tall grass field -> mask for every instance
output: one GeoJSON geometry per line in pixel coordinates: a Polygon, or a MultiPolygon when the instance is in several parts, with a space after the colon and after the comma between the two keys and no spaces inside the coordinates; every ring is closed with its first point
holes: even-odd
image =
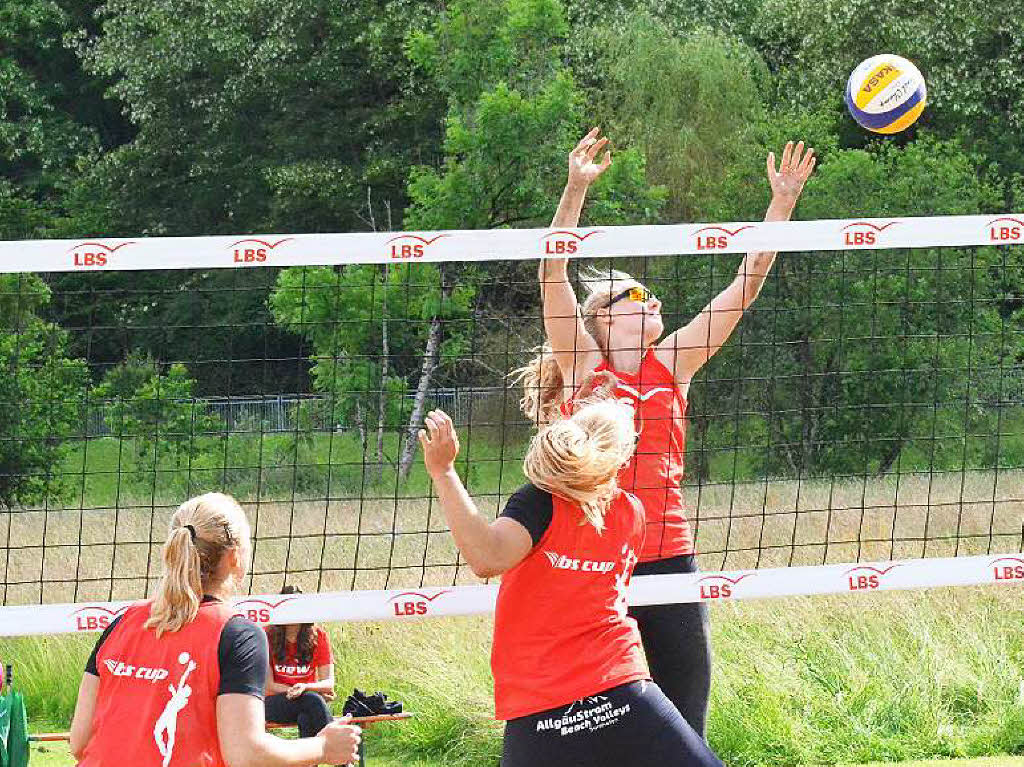
{"type": "MultiPolygon", "coordinates": [[[[715,670],[708,739],[732,767],[860,764],[935,758],[1024,754],[1024,607],[1014,586],[726,603],[712,606],[715,670]]],[[[224,446],[232,452],[217,465],[166,466],[148,473],[138,469],[129,444],[104,439],[82,444],[68,459],[67,473],[79,482],[66,504],[0,514],[0,539],[8,548],[0,562],[7,604],[137,598],[155,583],[168,516],[187,493],[226,488],[242,499],[256,531],[252,591],[275,592],[287,581],[321,591],[469,582],[419,463],[407,481],[399,482],[392,467],[369,467],[346,437],[320,436],[299,445],[282,437],[224,446]]],[[[725,480],[686,488],[706,570],[1020,551],[1024,503],[1018,498],[1024,472],[1009,469],[801,479],[725,480]]],[[[501,729],[492,719],[489,618],[331,626],[341,701],[352,687],[386,690],[418,715],[410,722],[370,732],[371,752],[406,765],[497,765],[501,729]]],[[[84,663],[95,636],[0,640],[0,659],[16,663],[18,684],[27,693],[34,730],[67,729],[84,663]]],[[[468,446],[461,469],[482,512],[493,515],[523,479],[512,451],[482,437],[468,446]]]]}
{"type": "MultiPolygon", "coordinates": [[[[713,606],[714,677],[708,739],[731,767],[853,764],[1024,753],[1024,606],[1015,587],[976,588],[742,602],[713,606]]],[[[354,687],[384,690],[418,715],[410,722],[379,729],[368,736],[371,752],[412,765],[416,760],[455,767],[497,765],[501,730],[493,720],[488,659],[491,623],[487,618],[372,624],[355,623],[330,625],[341,700],[354,687]]],[[[0,642],[0,657],[16,663],[19,687],[27,694],[34,729],[67,728],[84,662],[95,637],[52,637],[0,642]]]]}
{"type": "MultiPolygon", "coordinates": [[[[458,557],[420,461],[414,463],[409,477],[400,481],[392,464],[372,465],[352,434],[317,434],[298,440],[288,435],[236,435],[221,444],[218,457],[207,451],[194,461],[145,462],[130,440],[98,439],[80,443],[65,461],[65,498],[42,507],[0,513],[0,578],[3,604],[131,599],[145,595],[159,576],[159,553],[171,511],[187,496],[214,489],[233,493],[247,508],[256,538],[251,588],[256,593],[277,592],[287,579],[310,591],[412,587],[474,581],[458,557]]],[[[902,465],[894,474],[799,478],[741,479],[722,471],[720,480],[685,487],[704,569],[734,569],[1020,551],[1024,540],[1024,471],[1017,469],[913,471],[902,465]]],[[[483,427],[465,438],[459,467],[482,513],[493,516],[522,481],[520,444],[504,445],[483,427]]],[[[392,433],[385,444],[385,455],[397,456],[400,446],[392,433]]]]}

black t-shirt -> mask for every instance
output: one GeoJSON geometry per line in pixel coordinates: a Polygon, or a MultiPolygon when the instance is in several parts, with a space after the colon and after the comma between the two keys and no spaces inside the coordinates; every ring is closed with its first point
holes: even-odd
{"type": "Polygon", "coordinates": [[[504,509],[499,516],[512,519],[523,525],[531,535],[534,547],[538,544],[546,532],[551,522],[553,515],[553,501],[550,493],[531,484],[526,484],[517,490],[508,500],[504,509]]]}
{"type": "MultiPolygon", "coordinates": [[[[233,694],[246,694],[263,699],[269,660],[269,651],[265,632],[255,624],[241,616],[234,616],[225,623],[219,640],[218,653],[220,676],[218,695],[233,694]]],[[[120,621],[119,615],[101,634],[86,664],[85,672],[98,676],[97,657],[99,650],[120,621]]],[[[205,596],[203,602],[214,601],[213,597],[205,596]]]]}

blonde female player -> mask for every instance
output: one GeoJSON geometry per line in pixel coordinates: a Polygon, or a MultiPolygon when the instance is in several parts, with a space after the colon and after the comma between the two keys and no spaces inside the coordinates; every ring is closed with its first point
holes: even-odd
{"type": "MultiPolygon", "coordinates": [[[[607,371],[614,376],[614,395],[634,403],[639,440],[634,458],[619,475],[619,484],[642,500],[647,520],[646,540],[636,571],[637,575],[696,572],[694,543],[680,488],[684,467],[687,397],[691,380],[704,364],[722,347],[758,294],[777,255],[773,252],[754,252],[744,258],[733,281],[688,324],[662,338],[661,302],[644,286],[626,273],[615,271],[594,273],[586,300],[580,308],[568,277],[567,259],[545,259],[540,263],[539,277],[548,345],[536,359],[518,372],[524,388],[523,410],[540,425],[570,410],[573,391],[592,371],[607,371]]],[[[669,604],[637,608],[631,613],[637,620],[653,678],[694,729],[703,736],[710,688],[711,660],[706,606],[699,604],[669,604]]],[[[572,227],[578,222],[588,186],[611,164],[610,152],[595,162],[607,143],[595,127],[570,154],[568,182],[551,226],[572,227]]],[[[764,221],[788,221],[816,162],[813,149],[787,143],[778,167],[773,152],[767,157],[767,176],[773,196],[764,221]]]]}
{"type": "Polygon", "coordinates": [[[616,475],[632,453],[635,436],[632,408],[612,400],[581,405],[572,416],[548,425],[533,438],[523,464],[529,483],[514,494],[499,518],[492,523],[481,517],[454,469],[460,443],[449,416],[432,410],[420,435],[426,465],[457,546],[478,577],[502,576],[497,603],[492,651],[496,717],[506,721],[501,767],[614,767],[652,763],[669,767],[721,767],[721,763],[649,677],[635,621],[627,616],[626,590],[644,535],[644,513],[637,499],[617,488],[616,475]]]}
{"type": "Polygon", "coordinates": [[[186,501],[173,515],[163,553],[165,571],[155,599],[131,606],[100,635],[80,685],[71,734],[71,747],[80,767],[112,767],[129,764],[138,767],[241,767],[245,765],[288,765],[347,764],[357,760],[360,728],[339,722],[328,723],[315,737],[286,741],[265,733],[263,696],[268,664],[267,638],[261,628],[234,613],[229,601],[244,577],[249,554],[250,529],[242,508],[229,496],[211,493],[186,501]]]}

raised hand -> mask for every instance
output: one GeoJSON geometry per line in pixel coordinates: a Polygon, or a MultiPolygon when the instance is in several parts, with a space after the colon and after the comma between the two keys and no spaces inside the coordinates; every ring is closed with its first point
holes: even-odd
{"type": "Polygon", "coordinates": [[[460,448],[458,437],[451,419],[443,410],[434,410],[429,412],[425,420],[425,429],[421,429],[418,434],[419,440],[423,448],[425,466],[429,475],[433,478],[444,474],[452,469],[460,448]]]}
{"type": "Polygon", "coordinates": [[[612,163],[611,152],[605,149],[610,139],[600,136],[600,128],[596,127],[583,137],[569,155],[569,167],[568,184],[572,186],[587,187],[597,179],[612,163]],[[603,149],[605,151],[601,162],[594,162],[603,149]]]}
{"type": "Polygon", "coordinates": [[[773,202],[783,203],[792,208],[798,200],[808,179],[817,163],[813,147],[805,150],[803,140],[795,145],[791,141],[786,144],[782,154],[781,163],[777,168],[774,152],[769,152],[767,160],[767,174],[773,195],[773,202]]]}

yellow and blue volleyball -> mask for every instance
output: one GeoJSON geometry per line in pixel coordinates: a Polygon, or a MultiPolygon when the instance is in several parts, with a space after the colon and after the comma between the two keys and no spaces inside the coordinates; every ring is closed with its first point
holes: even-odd
{"type": "Polygon", "coordinates": [[[915,65],[906,59],[892,54],[881,54],[865,60],[851,73],[846,90],[846,104],[853,118],[863,127],[876,133],[893,134],[905,130],[919,118],[926,106],[927,96],[926,84],[922,75],[915,65]]]}

